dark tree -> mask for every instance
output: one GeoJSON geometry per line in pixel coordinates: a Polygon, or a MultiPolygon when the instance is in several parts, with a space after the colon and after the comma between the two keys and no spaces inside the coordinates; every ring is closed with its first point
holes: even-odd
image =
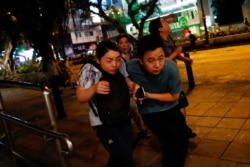
{"type": "Polygon", "coordinates": [[[221,25],[225,24],[229,24],[238,22],[242,22],[243,18],[241,5],[243,4],[244,0],[240,0],[234,1],[236,0],[212,0],[212,2],[211,6],[214,10],[214,15],[217,16],[216,22],[217,22],[221,25]]]}
{"type": "MultiPolygon", "coordinates": [[[[127,7],[128,13],[126,14],[129,18],[130,22],[135,26],[139,33],[138,38],[139,38],[143,35],[143,31],[144,25],[147,19],[151,16],[155,14],[157,15],[161,12],[157,5],[158,1],[159,0],[152,0],[146,1],[143,3],[138,4],[136,0],[125,0],[127,7]]],[[[81,9],[87,13],[93,13],[98,15],[106,21],[114,25],[119,33],[127,32],[122,24],[124,17],[115,18],[112,16],[108,15],[107,11],[112,7],[103,5],[103,0],[97,0],[96,2],[92,1],[82,0],[71,0],[72,4],[74,4],[74,8],[76,8],[81,9]],[[94,7],[98,9],[98,13],[90,8],[94,7]]]]}
{"type": "Polygon", "coordinates": [[[37,49],[42,57],[44,67],[45,71],[48,60],[48,42],[53,40],[52,35],[53,27],[58,24],[61,28],[62,19],[65,14],[64,0],[21,0],[23,1],[17,0],[1,0],[0,14],[1,20],[5,20],[6,22],[1,21],[0,30],[7,32],[12,41],[13,46],[16,46],[17,39],[22,31],[27,38],[31,40],[34,45],[34,48],[37,49]],[[16,22],[14,22],[10,19],[12,15],[16,17],[16,22]]]}

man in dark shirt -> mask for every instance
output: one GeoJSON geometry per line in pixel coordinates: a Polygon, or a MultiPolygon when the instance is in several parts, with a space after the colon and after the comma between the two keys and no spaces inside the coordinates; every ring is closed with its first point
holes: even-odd
{"type": "MultiPolygon", "coordinates": [[[[164,47],[165,56],[168,58],[173,60],[176,61],[176,59],[177,59],[186,63],[192,63],[192,59],[185,57],[181,54],[182,52],[182,47],[180,46],[175,46],[175,44],[171,36],[170,35],[170,29],[169,25],[164,19],[160,18],[156,18],[150,22],[149,29],[150,34],[156,38],[163,41],[164,47]]],[[[186,107],[188,106],[188,102],[185,93],[182,91],[180,95],[179,102],[179,106],[183,114],[186,115],[186,107]]],[[[192,130],[187,126],[188,137],[191,138],[192,138],[196,137],[196,133],[192,132],[192,130]]]]}

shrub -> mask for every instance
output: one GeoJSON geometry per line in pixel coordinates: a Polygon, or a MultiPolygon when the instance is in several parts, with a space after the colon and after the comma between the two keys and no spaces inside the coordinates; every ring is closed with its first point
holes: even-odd
{"type": "Polygon", "coordinates": [[[38,66],[37,63],[31,62],[30,63],[24,64],[17,67],[16,72],[20,74],[24,73],[28,73],[33,71],[37,71],[38,70],[38,66]]]}
{"type": "Polygon", "coordinates": [[[2,76],[4,72],[4,69],[0,69],[0,76],[2,76]]]}

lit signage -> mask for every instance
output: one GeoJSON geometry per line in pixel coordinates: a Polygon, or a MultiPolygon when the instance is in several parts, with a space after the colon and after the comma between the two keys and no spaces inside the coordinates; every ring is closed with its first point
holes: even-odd
{"type": "Polygon", "coordinates": [[[178,21],[181,27],[186,27],[188,24],[188,19],[184,16],[180,16],[182,17],[179,17],[178,21]]]}
{"type": "Polygon", "coordinates": [[[159,0],[159,5],[162,11],[168,11],[176,9],[180,7],[189,5],[190,4],[196,4],[197,2],[197,0],[159,0]]]}

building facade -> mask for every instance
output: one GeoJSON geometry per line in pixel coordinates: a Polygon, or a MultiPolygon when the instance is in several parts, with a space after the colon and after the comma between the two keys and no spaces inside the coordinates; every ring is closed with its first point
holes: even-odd
{"type": "MultiPolygon", "coordinates": [[[[144,29],[144,33],[147,34],[148,32],[149,21],[157,17],[163,17],[170,23],[170,27],[174,37],[179,38],[187,37],[189,29],[193,34],[200,35],[204,29],[203,15],[205,16],[206,24],[207,26],[211,26],[213,22],[213,13],[210,7],[211,5],[211,0],[159,0],[158,5],[162,13],[158,15],[153,15],[149,18],[145,24],[144,29]],[[203,13],[201,9],[201,3],[204,9],[203,13]]],[[[69,26],[72,43],[72,49],[75,53],[79,53],[85,50],[92,49],[93,44],[104,38],[111,38],[119,35],[114,26],[110,25],[101,25],[95,22],[96,26],[90,26],[95,21],[86,21],[80,20],[80,11],[77,12],[73,12],[75,13],[74,17],[75,19],[73,22],[72,18],[69,18],[69,26]]],[[[114,6],[121,9],[126,16],[127,10],[127,4],[125,0],[104,0],[103,3],[108,6],[114,6]]],[[[131,34],[132,36],[137,37],[138,33],[136,28],[131,24],[127,24],[126,29],[127,33],[131,34]]],[[[148,0],[138,0],[137,3],[143,3],[148,0]]]]}

